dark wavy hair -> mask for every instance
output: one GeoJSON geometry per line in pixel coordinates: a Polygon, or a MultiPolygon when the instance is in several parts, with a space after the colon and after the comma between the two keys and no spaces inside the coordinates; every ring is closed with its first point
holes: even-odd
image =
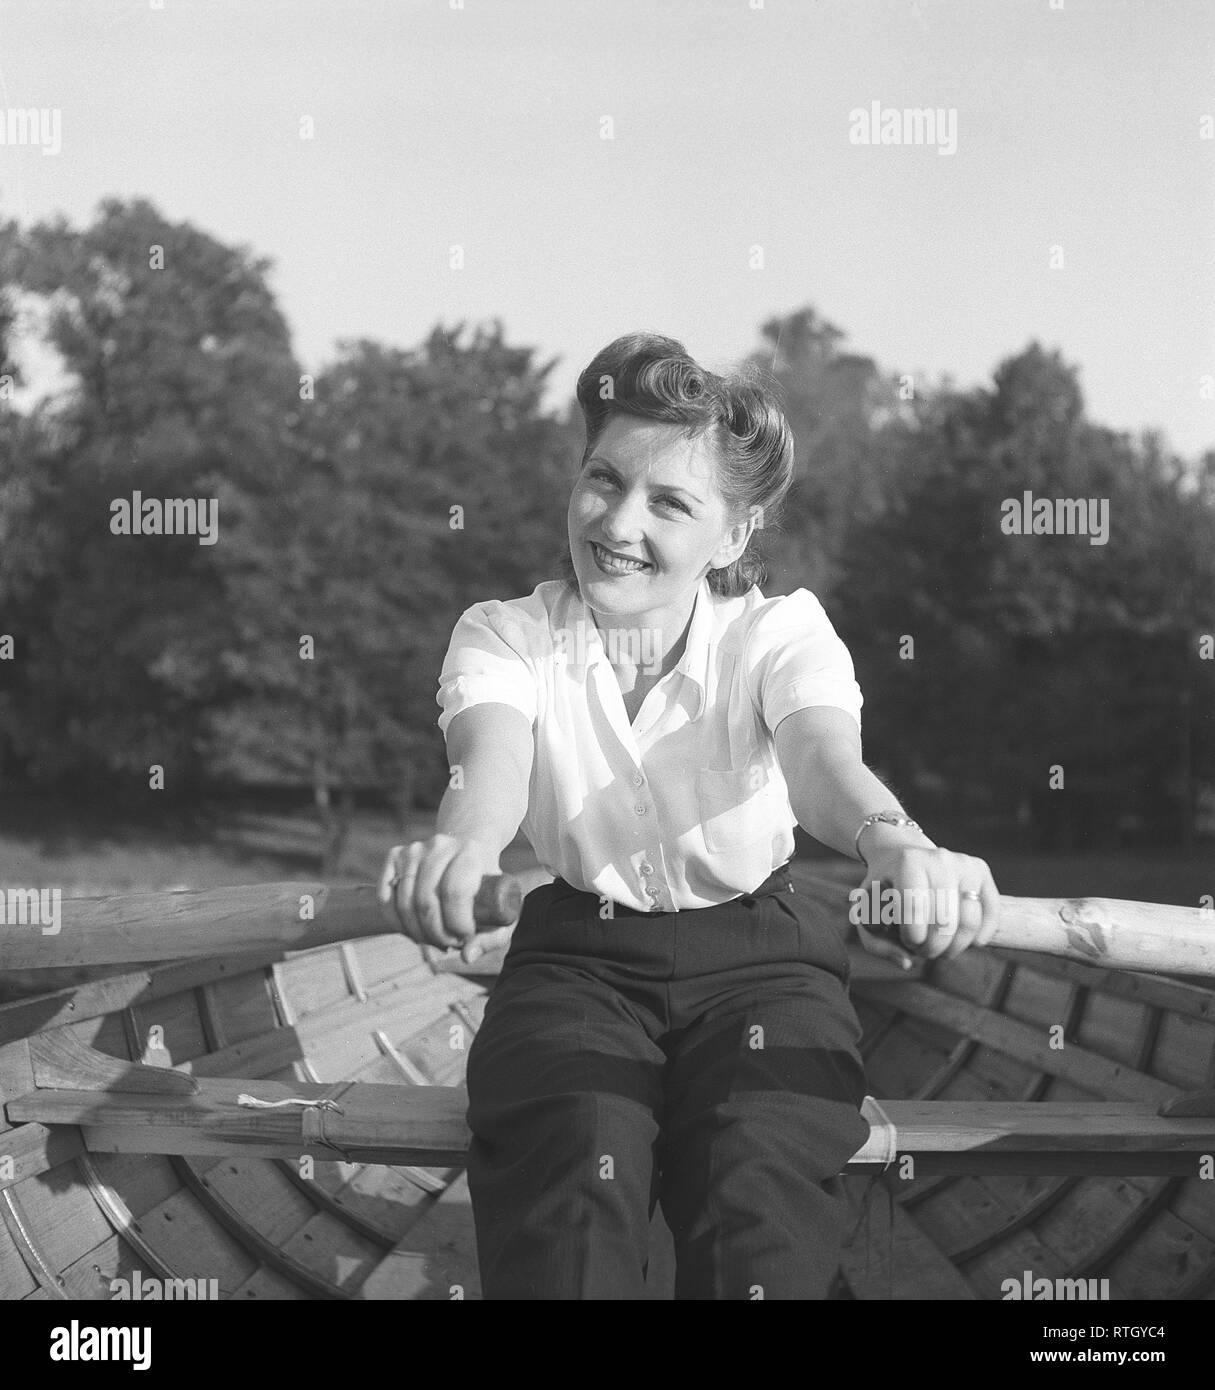
{"type": "MultiPolygon", "coordinates": [[[[711,431],[717,483],[733,522],[744,520],[758,507],[763,529],[773,525],[793,480],[794,440],[773,388],[758,367],[749,365],[727,375],[712,374],[693,360],[679,341],[653,334],[638,333],[619,337],[600,351],[578,377],[576,396],[587,427],[582,466],[586,462],[609,420],[617,414],[682,425],[689,440],[711,431]]],[[[735,597],[764,582],[768,571],[752,534],[745,551],[728,566],[708,571],[709,588],[720,597],[735,597]]],[[[578,587],[568,542],[556,576],[578,587]]]]}

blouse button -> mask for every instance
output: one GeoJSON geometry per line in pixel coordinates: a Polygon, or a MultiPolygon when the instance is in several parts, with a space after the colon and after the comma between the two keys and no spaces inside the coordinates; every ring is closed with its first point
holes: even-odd
{"type": "Polygon", "coordinates": [[[638,803],[635,807],[636,814],[641,815],[646,814],[646,805],[638,803]]]}
{"type": "Polygon", "coordinates": [[[643,862],[640,866],[640,873],[644,876],[648,876],[654,872],[653,866],[647,862],[643,862]]]}

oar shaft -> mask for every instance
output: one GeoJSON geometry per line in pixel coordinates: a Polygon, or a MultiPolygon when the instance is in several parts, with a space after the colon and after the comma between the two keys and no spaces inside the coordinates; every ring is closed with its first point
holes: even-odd
{"type": "MultiPolygon", "coordinates": [[[[302,949],[359,937],[392,934],[371,886],[337,887],[301,882],[83,899],[62,899],[58,930],[47,930],[32,911],[26,920],[0,922],[0,972],[126,964],[219,955],[302,949]]],[[[1003,896],[999,929],[990,944],[1013,949],[1058,955],[1101,967],[1215,977],[1215,914],[1197,908],[1103,899],[1032,899],[1003,896]]],[[[486,876],[473,905],[478,931],[511,924],[519,917],[523,887],[513,875],[486,876]]],[[[845,922],[848,909],[847,888],[818,883],[805,885],[818,909],[845,922]]]]}
{"type": "MultiPolygon", "coordinates": [[[[1215,976],[1215,915],[1206,909],[1098,898],[1034,899],[1001,895],[998,928],[988,943],[993,946],[1061,956],[1098,967],[1201,976],[1215,976]]],[[[866,924],[866,930],[898,938],[898,924],[866,924]]],[[[879,895],[860,904],[865,907],[885,900],[879,895]]],[[[901,894],[892,901],[902,902],[901,894]]]]}
{"type": "MultiPolygon", "coordinates": [[[[16,921],[0,922],[0,972],[139,963],[230,954],[303,949],[354,938],[390,934],[393,930],[378,904],[376,887],[331,887],[318,883],[298,882],[94,898],[60,898],[57,914],[44,913],[32,902],[16,921]]],[[[484,877],[472,911],[479,931],[512,924],[517,918],[522,900],[521,884],[510,874],[484,877]]]]}

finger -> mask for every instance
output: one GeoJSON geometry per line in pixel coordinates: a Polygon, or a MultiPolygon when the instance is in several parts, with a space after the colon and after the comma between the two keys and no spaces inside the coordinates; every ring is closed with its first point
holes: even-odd
{"type": "Polygon", "coordinates": [[[443,928],[461,943],[470,943],[477,933],[474,911],[474,900],[482,879],[482,862],[472,854],[458,854],[447,864],[436,891],[441,908],[443,928]]]}
{"type": "Polygon", "coordinates": [[[965,896],[966,893],[976,891],[969,882],[965,882],[959,890],[959,928],[956,936],[944,954],[947,959],[953,959],[977,941],[983,925],[984,912],[981,900],[965,896]]]}
{"type": "Polygon", "coordinates": [[[412,887],[411,904],[422,934],[420,939],[446,949],[461,943],[464,938],[457,936],[449,929],[439,891],[439,885],[456,851],[436,846],[432,840],[429,852],[420,860],[412,887]]]}
{"type": "Polygon", "coordinates": [[[399,845],[391,848],[388,853],[377,886],[377,900],[386,915],[396,928],[400,926],[400,919],[393,902],[394,894],[394,880],[399,877],[399,858],[405,847],[399,845]]]}
{"type": "Polygon", "coordinates": [[[481,933],[464,945],[461,952],[463,960],[467,963],[473,963],[485,953],[495,951],[508,942],[514,930],[513,925],[481,933]]]}
{"type": "Polygon", "coordinates": [[[961,923],[958,883],[958,856],[951,855],[939,863],[930,867],[928,873],[930,887],[929,894],[932,911],[932,923],[923,953],[929,959],[936,959],[946,952],[958,939],[961,923]]]}
{"type": "Polygon", "coordinates": [[[930,901],[926,895],[931,885],[924,868],[916,867],[904,871],[899,886],[900,919],[901,923],[899,935],[904,946],[915,955],[923,956],[930,937],[930,901]]]}
{"type": "Polygon", "coordinates": [[[406,935],[416,941],[422,941],[424,937],[422,926],[414,907],[414,894],[419,865],[425,850],[425,842],[415,841],[403,847],[396,857],[397,882],[393,892],[392,905],[406,935]]]}
{"type": "Polygon", "coordinates": [[[987,945],[996,933],[1000,924],[1001,902],[1000,895],[988,867],[985,863],[982,882],[978,885],[981,893],[983,916],[982,926],[977,936],[978,945],[987,945]]]}
{"type": "Polygon", "coordinates": [[[858,936],[867,952],[877,957],[889,960],[904,970],[910,970],[914,964],[914,960],[893,938],[875,934],[858,925],[858,936]]]}

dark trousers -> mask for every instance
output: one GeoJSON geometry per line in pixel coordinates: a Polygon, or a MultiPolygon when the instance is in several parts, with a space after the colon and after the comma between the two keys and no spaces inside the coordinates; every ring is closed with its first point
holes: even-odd
{"type": "Polygon", "coordinates": [[[847,954],[835,929],[800,908],[784,868],[749,895],[712,908],[651,915],[614,905],[612,918],[601,919],[599,899],[558,879],[529,893],[468,1060],[469,1179],[484,1297],[491,1299],[633,1299],[643,1296],[650,1218],[658,1199],[675,1241],[677,1299],[824,1298],[837,1271],[849,1212],[837,1174],[869,1135],[859,1111],[867,1088],[859,1052],[860,1027],[847,995],[847,954]]]}

